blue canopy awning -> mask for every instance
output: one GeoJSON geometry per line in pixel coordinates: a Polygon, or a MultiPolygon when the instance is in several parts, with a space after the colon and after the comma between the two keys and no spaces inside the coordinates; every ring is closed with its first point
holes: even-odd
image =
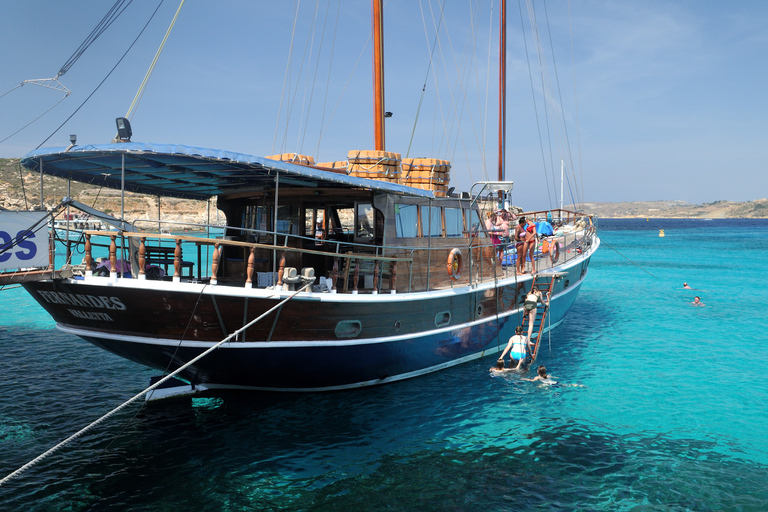
{"type": "Polygon", "coordinates": [[[432,192],[389,182],[356,177],[239,153],[180,145],[129,142],[101,145],[75,146],[68,150],[64,148],[49,148],[32,151],[21,160],[21,165],[31,171],[40,172],[40,164],[44,174],[120,190],[124,165],[125,191],[170,197],[204,200],[216,195],[274,186],[275,177],[279,175],[279,187],[337,188],[364,189],[409,196],[434,197],[432,192]]]}

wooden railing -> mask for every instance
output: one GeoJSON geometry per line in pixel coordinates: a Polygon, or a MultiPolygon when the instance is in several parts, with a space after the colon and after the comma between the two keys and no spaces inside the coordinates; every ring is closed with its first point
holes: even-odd
{"type": "MultiPolygon", "coordinates": [[[[283,277],[287,255],[292,253],[312,257],[322,256],[333,258],[332,267],[328,259],[320,271],[329,273],[333,290],[342,293],[358,293],[361,289],[372,292],[391,291],[411,292],[471,285],[515,275],[515,262],[502,268],[494,253],[494,247],[489,239],[482,234],[478,237],[456,238],[456,247],[463,252],[463,268],[460,278],[452,280],[446,267],[451,247],[378,247],[349,245],[356,250],[376,251],[375,254],[350,251],[340,252],[289,246],[289,238],[305,239],[283,234],[285,245],[280,245],[183,235],[151,233],[86,231],[84,265],[91,270],[93,263],[91,236],[109,236],[109,262],[111,274],[117,274],[117,255],[128,250],[137,279],[146,279],[147,265],[160,263],[167,269],[173,267],[172,279],[179,282],[182,278],[215,284],[239,284],[248,288],[253,287],[256,271],[257,251],[271,253],[271,257],[261,260],[261,268],[270,267],[268,273],[278,287],[284,284],[283,277]],[[246,258],[237,271],[227,271],[222,275],[222,253],[225,248],[236,248],[246,258]],[[197,248],[197,264],[185,260],[183,246],[197,248]],[[204,247],[213,248],[212,254],[204,259],[201,252],[204,247]],[[366,286],[360,286],[360,281],[366,276],[373,281],[366,286]],[[188,268],[190,273],[182,277],[182,271],[188,268]],[[197,269],[197,277],[193,276],[192,266],[197,269]],[[382,256],[388,252],[396,256],[382,256]],[[398,282],[398,275],[402,276],[403,281],[398,282]]],[[[553,211],[553,217],[557,212],[572,225],[577,218],[586,218],[585,226],[574,232],[550,238],[557,246],[557,260],[541,252],[538,244],[535,252],[537,272],[544,271],[580,256],[591,243],[596,229],[590,219],[575,212],[553,211]]],[[[549,211],[523,213],[532,219],[545,217],[549,211]]],[[[512,242],[510,251],[515,251],[512,242]]]]}

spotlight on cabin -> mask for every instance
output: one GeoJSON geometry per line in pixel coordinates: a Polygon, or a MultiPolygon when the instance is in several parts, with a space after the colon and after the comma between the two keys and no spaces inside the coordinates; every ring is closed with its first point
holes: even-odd
{"type": "Polygon", "coordinates": [[[393,115],[393,113],[391,112],[385,112],[384,115],[385,118],[391,118],[393,115]]]}
{"type": "Polygon", "coordinates": [[[116,122],[118,134],[118,140],[125,142],[129,142],[132,135],[131,125],[127,118],[121,117],[116,118],[116,122]]]}
{"type": "Polygon", "coordinates": [[[69,138],[72,146],[76,145],[77,137],[77,135],[75,134],[70,134],[69,138]]]}

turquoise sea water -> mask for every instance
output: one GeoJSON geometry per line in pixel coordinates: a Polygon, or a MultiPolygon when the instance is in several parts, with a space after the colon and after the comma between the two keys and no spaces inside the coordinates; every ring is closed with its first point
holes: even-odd
{"type": "MultiPolygon", "coordinates": [[[[565,323],[544,339],[539,359],[560,382],[584,386],[547,387],[520,380],[518,376],[490,377],[493,357],[401,383],[357,391],[309,395],[229,394],[128,408],[0,488],[0,510],[200,510],[223,511],[260,510],[586,510],[767,510],[768,506],[768,362],[765,319],[768,297],[762,272],[768,262],[768,220],[600,220],[601,248],[593,259],[588,278],[565,323]],[[690,306],[695,295],[700,295],[705,307],[690,306]],[[684,280],[698,290],[682,290],[684,280]]],[[[153,372],[99,350],[85,342],[60,333],[22,289],[0,291],[0,479],[146,387],[153,372]]]]}

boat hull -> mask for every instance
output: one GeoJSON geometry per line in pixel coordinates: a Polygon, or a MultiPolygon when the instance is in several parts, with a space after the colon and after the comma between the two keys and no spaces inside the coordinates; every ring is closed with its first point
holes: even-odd
{"type": "MultiPolygon", "coordinates": [[[[283,391],[321,391],[376,385],[420,375],[500,352],[522,319],[522,300],[531,280],[512,277],[491,285],[409,294],[373,295],[301,293],[226,344],[181,372],[179,378],[210,388],[231,388],[283,391]]],[[[291,295],[287,292],[196,284],[90,277],[83,280],[61,279],[24,283],[28,291],[54,317],[60,330],[79,336],[97,346],[138,363],[166,372],[172,372],[291,295]]],[[[587,270],[590,256],[584,255],[559,269],[544,331],[554,328],[563,320],[576,297],[587,270]]]]}

